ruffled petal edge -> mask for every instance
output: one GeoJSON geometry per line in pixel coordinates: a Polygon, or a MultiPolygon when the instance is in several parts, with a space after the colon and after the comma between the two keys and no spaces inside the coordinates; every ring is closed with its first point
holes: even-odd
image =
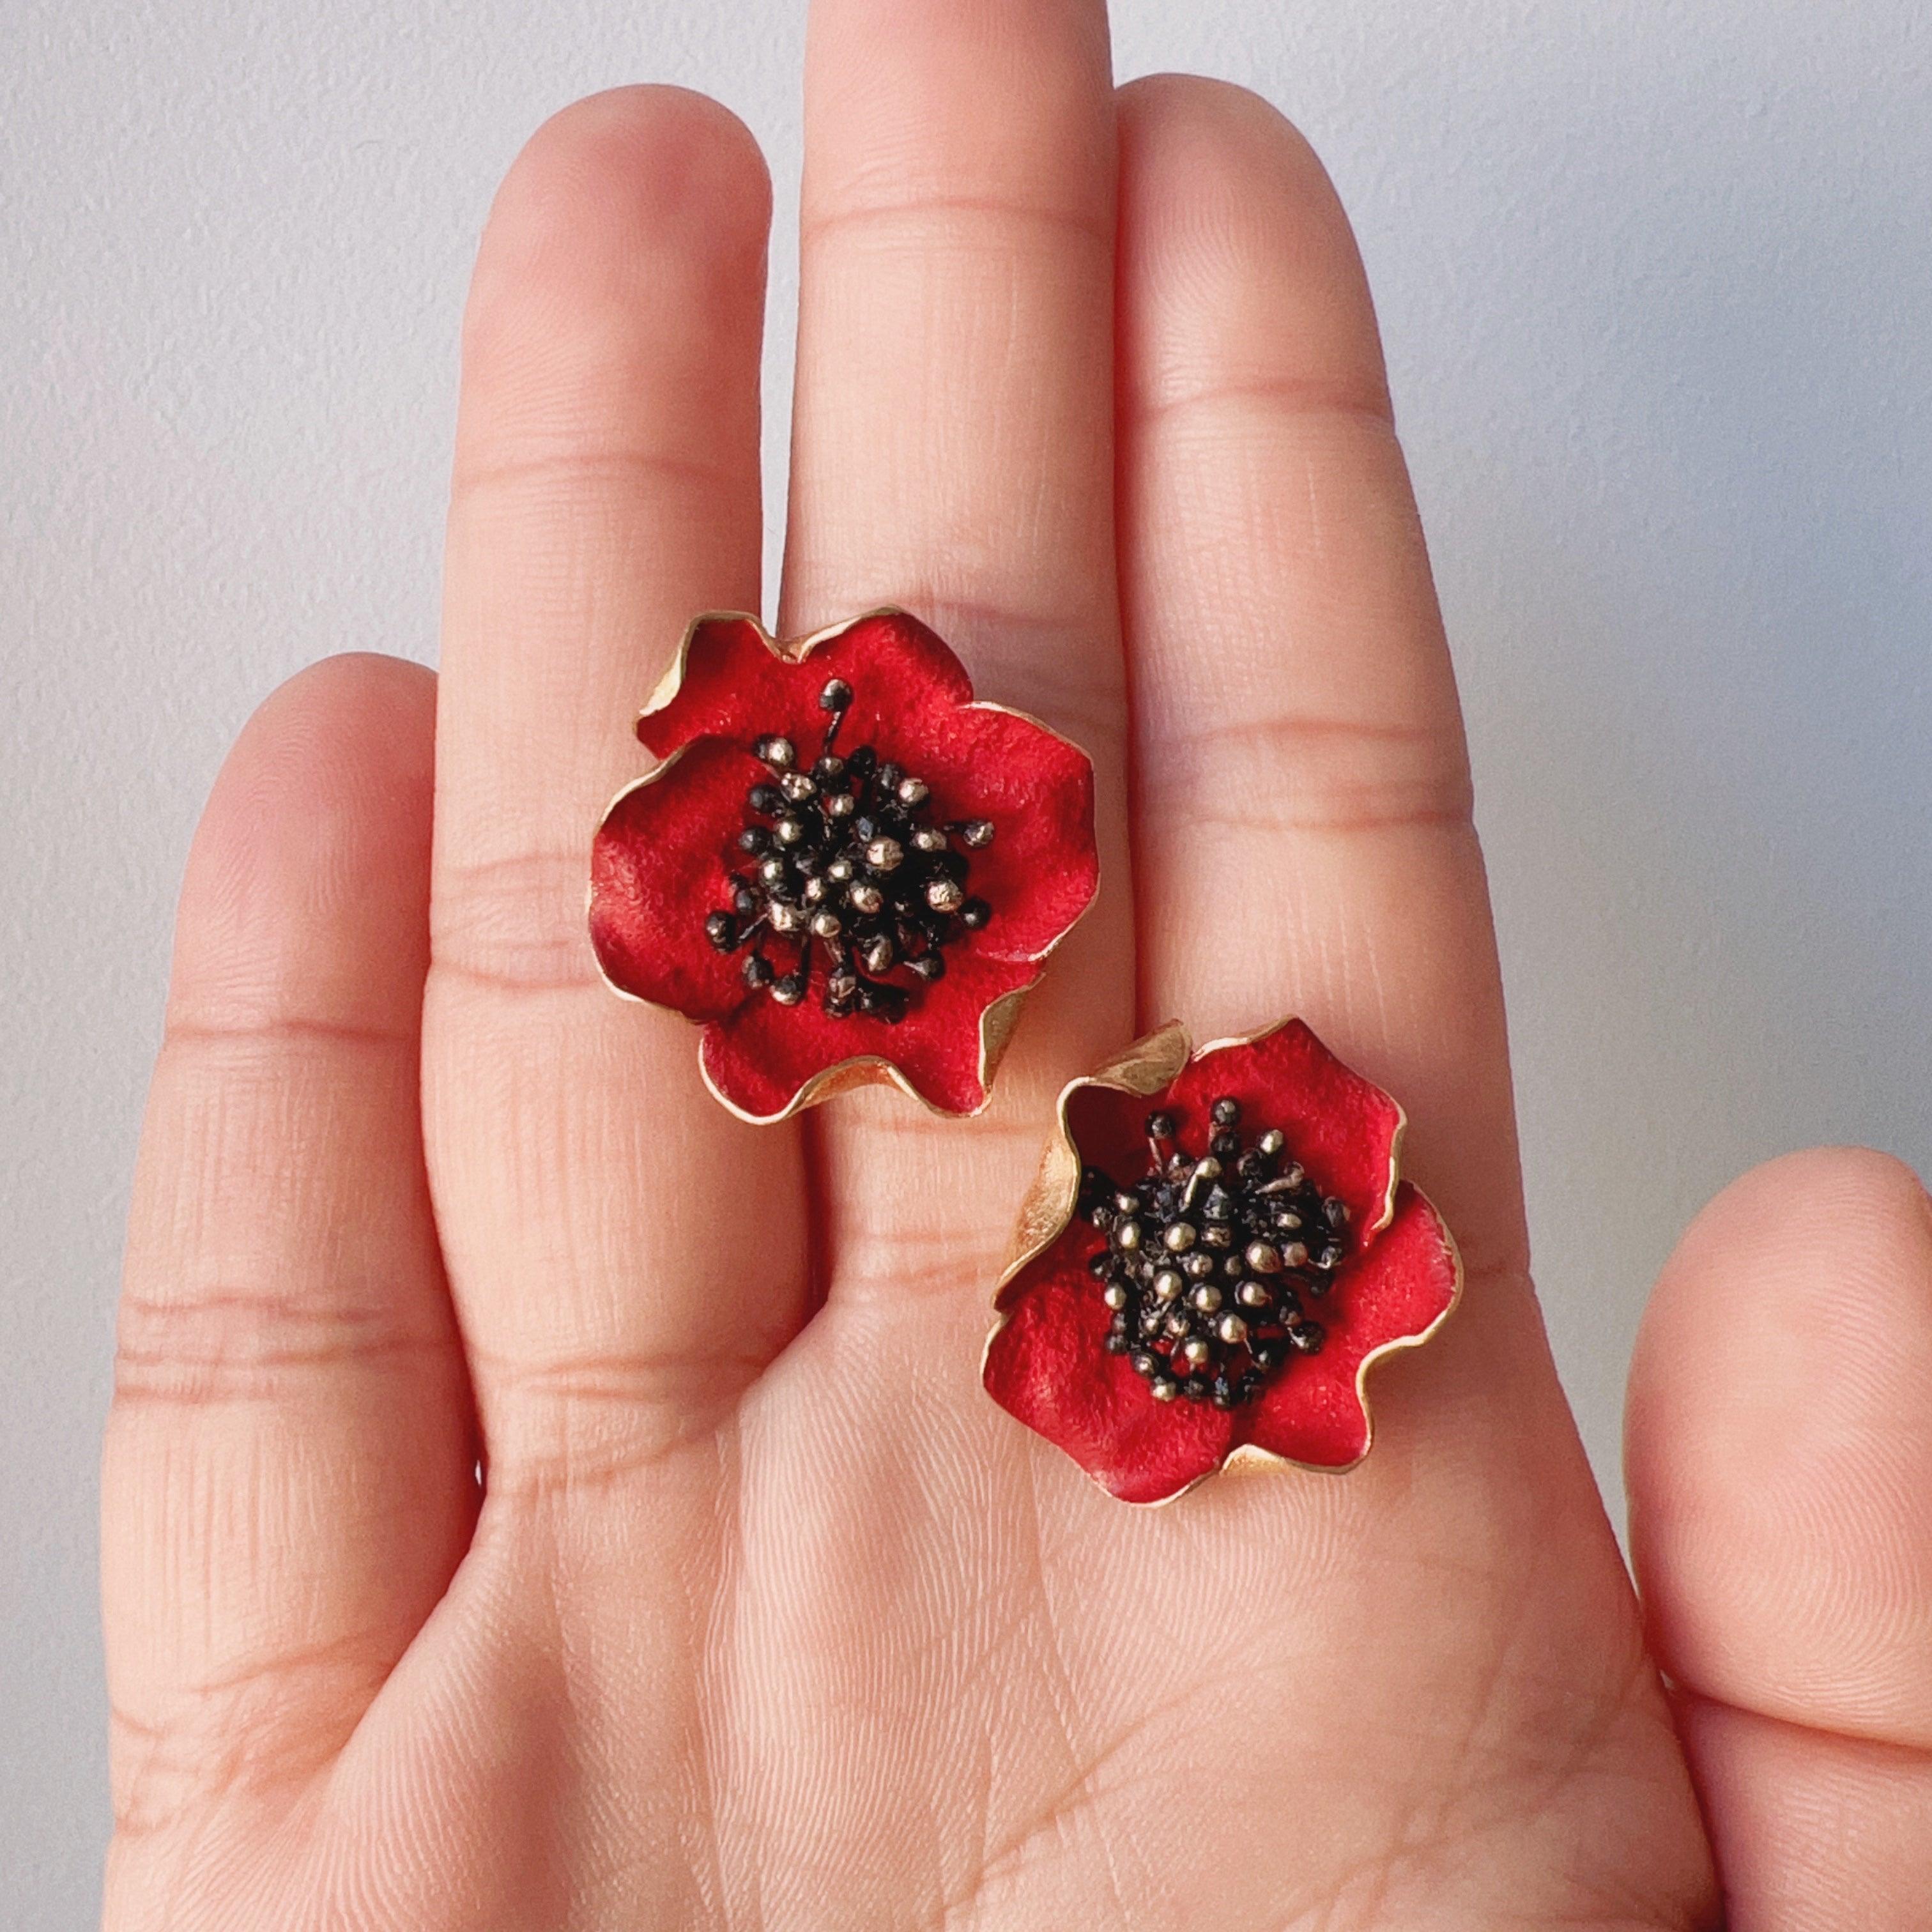
{"type": "Polygon", "coordinates": [[[713,1096],[737,1117],[756,1124],[772,1124],[844,1091],[872,1084],[891,1084],[939,1114],[965,1117],[981,1111],[989,1100],[992,1077],[1018,1019],[1021,1003],[1042,970],[1036,962],[1010,962],[967,952],[896,1027],[856,1015],[838,1021],[801,1006],[781,1010],[764,998],[747,1002],[731,1015],[704,1028],[700,1068],[713,1096]]]}
{"type": "Polygon", "coordinates": [[[637,720],[638,736],[661,757],[700,736],[749,737],[778,730],[803,743],[826,722],[817,700],[826,681],[836,676],[853,685],[855,699],[844,725],[850,741],[868,736],[886,710],[880,693],[890,694],[892,716],[955,708],[972,702],[973,685],[960,660],[937,634],[908,611],[885,606],[799,638],[780,640],[751,614],[714,611],[692,620],[669,667],[637,720]]]}

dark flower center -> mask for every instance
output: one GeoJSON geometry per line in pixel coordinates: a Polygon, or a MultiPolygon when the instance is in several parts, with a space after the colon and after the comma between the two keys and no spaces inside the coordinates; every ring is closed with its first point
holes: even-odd
{"type": "Polygon", "coordinates": [[[1145,1176],[1130,1187],[1092,1166],[1083,1171],[1078,1211],[1108,1238],[1088,1264],[1112,1313],[1106,1348],[1127,1356],[1156,1400],[1203,1400],[1226,1410],[1256,1400],[1293,1356],[1317,1352],[1325,1333],[1305,1306],[1328,1294],[1350,1247],[1346,1204],[1322,1195],[1288,1152],[1282,1133],[1270,1128],[1244,1145],[1238,1102],[1226,1096],[1213,1102],[1203,1154],[1190,1156],[1178,1142],[1183,1126],[1172,1112],[1154,1112],[1146,1121],[1151,1162],[1145,1176]]]}
{"type": "Polygon", "coordinates": [[[808,767],[793,742],[781,736],[760,736],[751,748],[771,775],[748,792],[748,820],[736,842],[748,868],[730,872],[731,908],[707,916],[706,935],[721,952],[747,949],[742,968],[746,984],[788,1006],[800,1004],[817,976],[823,1010],[834,1018],[861,1013],[896,1024],[922,987],[944,976],[946,948],[988,922],[992,910],[985,900],[968,895],[968,851],[990,844],[994,827],[985,819],[940,824],[934,818],[925,782],[864,744],[842,754],[834,746],[854,694],[843,680],[827,682],[818,700],[830,719],[818,754],[808,767]]]}

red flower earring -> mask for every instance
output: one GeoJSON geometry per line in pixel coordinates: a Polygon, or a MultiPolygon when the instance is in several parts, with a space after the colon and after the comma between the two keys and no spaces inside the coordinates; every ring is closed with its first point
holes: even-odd
{"type": "Polygon", "coordinates": [[[1084,752],[1029,717],[974,700],[964,667],[934,632],[906,613],[882,610],[796,641],[778,642],[748,615],[698,618],[636,728],[662,765],[619,796],[593,844],[590,928],[602,973],[618,992],[679,1011],[701,1024],[700,1068],[714,1094],[742,1118],[773,1122],[850,1087],[888,1079],[942,1112],[970,1114],[981,1108],[1023,996],[1097,889],[1092,766],[1084,752]]]}
{"type": "Polygon", "coordinates": [[[1144,1504],[1166,1501],[1238,1457],[1342,1471],[1362,1460],[1372,1438],[1364,1379],[1381,1356],[1427,1340],[1456,1304],[1462,1276],[1454,1240],[1435,1208],[1397,1172],[1403,1114],[1391,1097],[1345,1066],[1298,1020],[1249,1039],[1214,1043],[1192,1056],[1183,1028],[1167,1025],[1060,1096],[1058,1130],[1021,1216],[1016,1262],[1002,1280],[982,1373],[994,1400],[1067,1454],[1117,1498],[1144,1504]]]}

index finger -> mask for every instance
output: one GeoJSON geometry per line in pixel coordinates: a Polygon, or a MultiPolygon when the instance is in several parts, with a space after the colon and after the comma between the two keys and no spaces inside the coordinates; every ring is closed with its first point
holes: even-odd
{"type": "Polygon", "coordinates": [[[1294,1012],[1342,1057],[1398,1096],[1411,1117],[1407,1161],[1455,1228],[1472,1274],[1524,1268],[1524,1241],[1502,994],[1455,687],[1418,520],[1394,428],[1372,306],[1347,221],[1316,156],[1271,107],[1236,88],[1172,78],[1123,90],[1121,581],[1135,700],[1136,839],[1144,1022],[1184,1016],[1196,1039],[1251,1031],[1294,1012]]]}

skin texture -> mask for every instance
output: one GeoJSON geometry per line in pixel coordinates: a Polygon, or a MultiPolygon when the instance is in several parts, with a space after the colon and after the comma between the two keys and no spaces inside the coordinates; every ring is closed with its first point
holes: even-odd
{"type": "Polygon", "coordinates": [[[879,1090],[765,1130],[732,1120],[702,1092],[690,1028],[600,987],[583,924],[586,854],[602,808],[640,769],[631,720],[694,610],[759,606],[756,380],[769,191],[748,136],[707,100],[642,88],[582,102],[539,131],[506,182],[483,240],[466,320],[441,676],[368,657],[320,664],[270,699],[235,748],[194,845],[134,1207],[104,1503],[116,1820],[106,1915],[112,1932],[276,1928],[1907,1928],[1932,1887],[1932,1209],[1903,1169],[1856,1152],[1804,1155],[1741,1182],[1697,1224],[1661,1286],[1635,1371],[1630,1438],[1640,1610],[1580,1454],[1529,1289],[1499,987],[1453,684],[1354,245],[1318,161],[1270,108],[1232,88],[1168,77],[1114,91],[1094,0],[818,0],[810,28],[797,401],[782,627],[790,634],[887,601],[923,614],[968,656],[982,695],[1036,712],[1095,757],[1103,889],[1040,988],[985,1116],[943,1123],[879,1090]],[[1124,1508],[986,1399],[976,1378],[990,1286],[1059,1084],[1173,1014],[1206,1039],[1294,1012],[1409,1111],[1405,1166],[1456,1228],[1469,1268],[1466,1302],[1436,1343],[1383,1369],[1375,1454],[1354,1475],[1228,1474],[1165,1510],[1124,1508]]]}

